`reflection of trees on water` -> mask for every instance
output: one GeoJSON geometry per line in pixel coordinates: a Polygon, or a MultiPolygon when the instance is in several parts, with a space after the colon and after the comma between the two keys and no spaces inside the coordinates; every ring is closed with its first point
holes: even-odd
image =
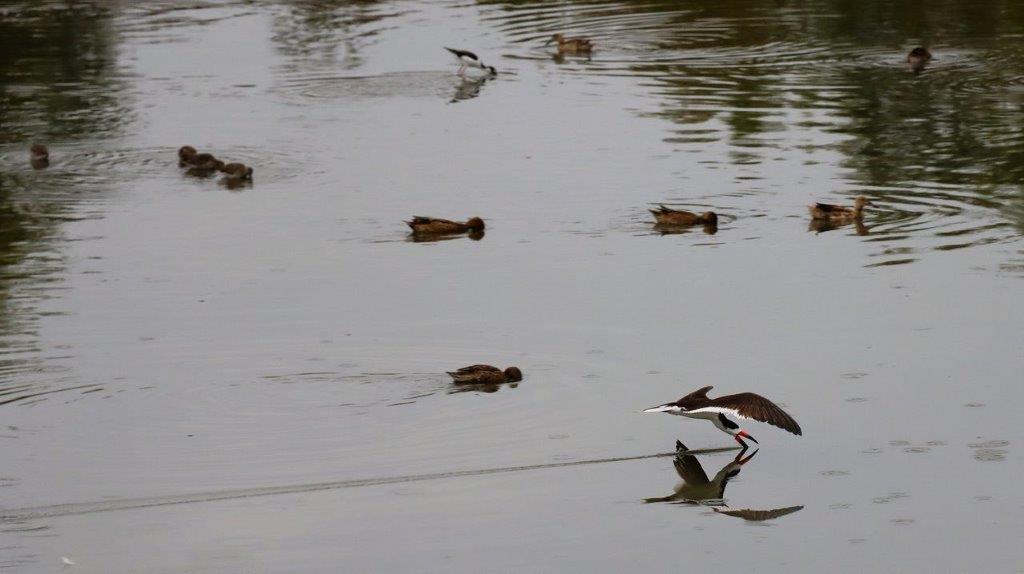
{"type": "MultiPolygon", "coordinates": [[[[872,242],[895,242],[914,237],[913,247],[885,245],[873,257],[909,250],[949,250],[976,245],[1018,240],[1020,215],[1011,205],[1018,201],[1024,179],[1024,96],[1020,88],[1024,70],[1024,45],[1018,34],[1024,27],[1024,4],[1013,0],[997,0],[980,4],[941,0],[924,5],[899,1],[861,2],[846,0],[792,1],[768,0],[631,3],[611,1],[549,3],[481,1],[490,8],[489,17],[508,29],[514,40],[527,43],[556,29],[595,37],[594,63],[578,73],[641,76],[645,89],[657,99],[653,115],[675,124],[667,141],[684,150],[703,152],[714,141],[728,144],[725,161],[749,174],[752,167],[778,158],[799,159],[799,151],[839,151],[846,190],[867,187],[893,210],[890,218],[872,231],[872,242]],[[920,74],[913,74],[904,57],[918,44],[931,46],[936,57],[920,74]],[[1005,220],[995,222],[961,213],[979,207],[1005,220]]],[[[719,152],[707,161],[722,160],[719,152]]]]}
{"type": "Polygon", "coordinates": [[[32,174],[28,150],[30,143],[72,142],[79,138],[95,140],[121,132],[133,117],[122,81],[118,80],[117,37],[113,30],[111,10],[103,6],[85,3],[43,4],[25,2],[0,9],[0,143],[11,151],[0,174],[0,404],[15,404],[45,390],[48,382],[10,376],[19,372],[43,373],[36,332],[40,301],[53,296],[54,285],[64,266],[49,244],[85,184],[60,173],[61,146],[51,146],[55,167],[32,174]]]}
{"type": "Polygon", "coordinates": [[[315,0],[282,3],[273,21],[273,39],[282,53],[292,58],[294,66],[307,66],[311,63],[324,67],[350,69],[360,66],[363,62],[361,52],[381,30],[380,23],[400,12],[375,1],[315,0]]]}
{"type": "Polygon", "coordinates": [[[60,5],[38,5],[32,2],[0,11],[0,126],[0,144],[18,142],[33,138],[64,139],[87,134],[107,133],[122,127],[131,114],[125,106],[121,82],[116,79],[116,38],[111,25],[112,14],[107,8],[85,3],[68,3],[60,5]]]}

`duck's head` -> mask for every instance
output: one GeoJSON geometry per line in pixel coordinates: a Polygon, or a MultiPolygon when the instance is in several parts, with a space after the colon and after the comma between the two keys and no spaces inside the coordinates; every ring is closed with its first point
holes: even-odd
{"type": "Polygon", "coordinates": [[[704,213],[703,213],[701,217],[706,225],[713,225],[717,226],[718,220],[717,214],[713,212],[709,211],[704,213]]]}
{"type": "Polygon", "coordinates": [[[513,366],[505,369],[504,372],[507,381],[513,382],[517,382],[522,380],[522,374],[519,368],[513,366]]]}
{"type": "Polygon", "coordinates": [[[42,159],[48,157],[48,150],[46,146],[41,144],[33,144],[30,148],[30,152],[33,158],[38,159],[42,159]]]}
{"type": "Polygon", "coordinates": [[[875,205],[865,196],[861,195],[861,196],[856,197],[854,203],[854,207],[858,210],[863,209],[864,206],[870,206],[874,207],[875,205]]]}
{"type": "Polygon", "coordinates": [[[467,220],[466,225],[469,229],[474,230],[483,230],[485,227],[484,221],[478,217],[473,217],[467,220]]]}
{"type": "Polygon", "coordinates": [[[196,148],[186,145],[179,148],[178,153],[180,159],[183,160],[194,157],[198,154],[196,148]]]}
{"type": "Polygon", "coordinates": [[[919,60],[930,60],[932,57],[932,55],[928,49],[924,47],[919,46],[912,49],[908,55],[908,59],[919,60]]]}

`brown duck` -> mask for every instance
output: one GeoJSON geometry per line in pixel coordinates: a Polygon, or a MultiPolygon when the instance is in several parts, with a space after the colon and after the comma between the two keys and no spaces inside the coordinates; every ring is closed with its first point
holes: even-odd
{"type": "Polygon", "coordinates": [[[676,210],[660,205],[658,210],[649,210],[654,216],[657,224],[675,226],[710,225],[717,226],[718,219],[716,214],[710,211],[699,214],[683,210],[676,210]]]}
{"type": "Polygon", "coordinates": [[[478,232],[484,230],[484,223],[482,219],[478,217],[473,217],[469,219],[464,223],[442,219],[418,216],[414,216],[412,220],[404,222],[412,229],[414,234],[453,234],[474,231],[478,232]]]}
{"type": "Polygon", "coordinates": [[[808,206],[809,212],[812,218],[816,220],[825,220],[833,222],[853,221],[861,218],[864,206],[870,205],[875,206],[866,196],[859,196],[855,198],[853,207],[819,203],[808,206]]]}
{"type": "Polygon", "coordinates": [[[549,45],[556,42],[559,54],[587,54],[591,53],[593,46],[591,40],[583,37],[566,37],[560,33],[555,33],[544,45],[549,45]]]}
{"type": "Polygon", "coordinates": [[[230,163],[223,166],[220,171],[225,174],[224,179],[228,181],[237,181],[250,180],[252,179],[253,169],[241,163],[230,163]]]}
{"type": "Polygon", "coordinates": [[[522,380],[522,372],[516,367],[508,367],[503,371],[491,365],[478,364],[461,368],[456,371],[448,373],[456,384],[497,384],[509,382],[516,382],[522,380]]]}
{"type": "Polygon", "coordinates": [[[33,144],[30,148],[30,164],[35,169],[41,169],[49,166],[49,156],[47,146],[40,144],[33,144]]]}
{"type": "Polygon", "coordinates": [[[922,66],[932,59],[932,55],[927,48],[918,46],[910,51],[907,56],[907,62],[914,66],[922,66]]]}

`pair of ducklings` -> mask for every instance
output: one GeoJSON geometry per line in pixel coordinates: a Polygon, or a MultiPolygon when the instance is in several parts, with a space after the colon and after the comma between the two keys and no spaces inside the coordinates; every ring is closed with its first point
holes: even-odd
{"type": "Polygon", "coordinates": [[[219,171],[224,174],[224,180],[230,182],[237,182],[248,181],[252,179],[253,169],[241,163],[234,162],[226,164],[209,153],[201,153],[193,147],[186,145],[178,149],[179,167],[186,167],[197,172],[210,172],[219,171]]]}

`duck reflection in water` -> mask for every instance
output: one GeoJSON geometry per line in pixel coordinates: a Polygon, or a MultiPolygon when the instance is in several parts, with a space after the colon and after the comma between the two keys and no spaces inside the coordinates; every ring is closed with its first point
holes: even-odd
{"type": "Polygon", "coordinates": [[[740,451],[733,460],[721,468],[710,480],[696,456],[689,454],[686,446],[677,440],[676,445],[676,456],[673,462],[676,470],[682,481],[674,489],[674,493],[667,496],[643,499],[645,503],[667,502],[669,503],[711,506],[716,513],[745,519],[751,521],[761,521],[781,517],[801,510],[804,506],[796,506],[774,509],[759,510],[755,509],[731,509],[727,507],[724,493],[728,482],[739,474],[742,466],[751,460],[757,454],[757,450],[745,457],[746,449],[740,451]]]}
{"type": "Polygon", "coordinates": [[[745,449],[739,452],[734,459],[719,470],[713,479],[709,479],[697,457],[687,453],[689,449],[679,441],[676,441],[676,456],[673,462],[675,469],[682,481],[675,486],[673,494],[667,496],[643,499],[645,503],[664,502],[713,505],[725,506],[724,492],[728,482],[740,473],[741,467],[752,459],[760,451],[756,450],[744,458],[745,449]]]}
{"type": "Polygon", "coordinates": [[[474,241],[480,241],[485,235],[485,230],[473,230],[466,233],[444,234],[424,234],[410,233],[406,238],[407,241],[416,242],[436,242],[460,239],[466,237],[474,241]]]}
{"type": "Polygon", "coordinates": [[[816,233],[821,233],[845,227],[852,223],[857,235],[862,236],[866,236],[870,234],[870,228],[865,225],[860,218],[852,220],[842,221],[823,219],[812,219],[808,226],[808,231],[812,231],[816,233]]]}

